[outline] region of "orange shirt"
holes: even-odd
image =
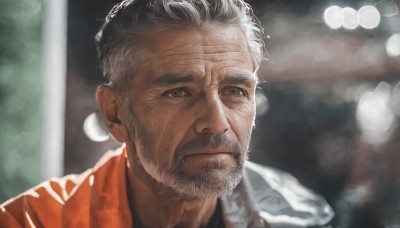
[[[55,178],[45,182],[7,201],[0,206],[0,227],[52,227],[50,228],[62,227],[132,227],[132,218],[130,213],[126,189],[126,182],[127,160],[125,149],[121,149],[106,153],[94,167],[79,175],[69,175],[62,178]]]

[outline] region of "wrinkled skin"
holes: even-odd
[[[201,27],[189,27],[182,29],[159,30],[149,33],[144,39],[143,45],[147,49],[145,60],[133,77],[128,99],[110,88],[100,87],[97,94],[97,99],[109,130],[117,140],[126,143],[131,168],[129,174],[133,195],[132,199],[135,208],[147,208],[138,212],[141,220],[145,220],[146,216],[158,210],[159,219],[145,222],[153,224],[175,225],[184,224],[188,226],[206,224],[212,213],[218,196],[235,187],[240,180],[243,164],[247,155],[249,141],[255,114],[254,94],[257,80],[254,74],[254,67],[243,35],[237,26],[208,25]]]

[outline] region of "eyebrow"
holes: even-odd
[[[220,84],[232,84],[236,85],[239,84],[244,85],[249,88],[252,88],[256,83],[256,79],[253,78],[245,75],[238,75],[236,76],[228,76],[224,78],[220,81]]]
[[[155,83],[153,84],[162,85],[168,85],[182,83],[187,83],[196,81],[196,79],[193,75],[187,74],[167,74],[162,76],[153,82]]]

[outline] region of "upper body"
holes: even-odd
[[[106,195],[99,195],[100,200],[89,208],[101,208],[100,213],[93,214],[92,224],[115,224],[106,219],[110,214],[121,213],[117,217],[129,214],[146,227],[204,227],[212,221],[222,196],[238,187],[244,173],[255,116],[255,91],[258,79],[257,70],[263,55],[263,34],[260,26],[252,14],[250,6],[241,0],[124,0],[112,9],[96,39],[104,74],[108,82],[97,89],[96,100],[108,131],[119,141],[126,144],[127,171],[125,191],[127,207],[112,209]],[[81,197],[70,188],[72,196],[64,207],[68,207],[70,201],[84,205],[83,200],[72,201]],[[117,191],[121,186],[103,185],[111,191]],[[67,213],[56,205],[50,211]],[[66,214],[68,222],[75,222],[75,218]],[[68,188],[62,195],[69,195]],[[67,186],[72,181],[64,181]]]
[[[62,178],[55,178],[41,184],[4,203],[0,207],[0,227],[8,227],[12,228],[23,227],[132,227],[139,228],[137,219],[131,211],[127,194],[127,173],[129,168],[125,149],[119,149],[106,153],[94,167],[79,175],[69,175]],[[314,193],[300,185],[294,178],[289,175],[273,169],[260,166],[249,162],[246,166],[242,180],[232,192],[228,192],[219,197],[220,205],[213,212],[215,219],[209,222],[207,227],[221,227],[221,221],[225,227],[303,227],[308,226],[321,227],[331,219],[333,215],[331,209],[323,199]],[[155,214],[150,218],[157,219],[157,215]]]

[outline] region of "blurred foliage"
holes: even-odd
[[[1,4],[0,11],[0,129],[0,203],[32,186],[38,182],[40,173],[41,113],[41,38],[42,0],[0,0]]]

